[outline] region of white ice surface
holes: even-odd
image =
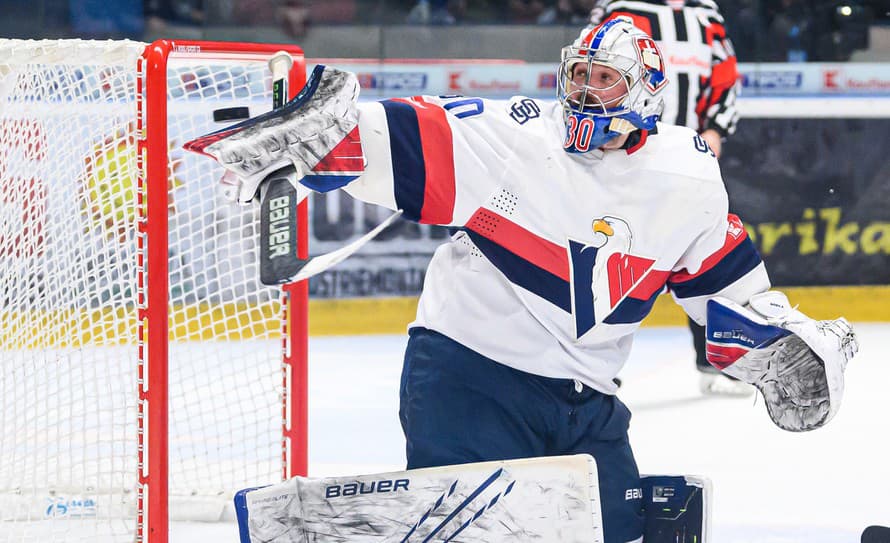
[[[705,398],[699,392],[689,332],[684,328],[643,328],[638,334],[630,360],[621,376],[624,382],[618,396],[632,409],[631,438],[642,473],[695,473],[711,477],[715,490],[713,543],[856,543],[863,528],[870,524],[890,524],[890,334],[890,324],[856,324],[862,346],[860,354],[848,369],[846,397],[838,416],[825,428],[801,435],[781,431],[769,421],[761,399]],[[398,386],[405,336],[368,336],[358,337],[314,338],[310,344],[310,476],[369,473],[403,469],[404,443],[398,421]],[[173,528],[171,541],[181,543],[196,541],[238,542],[235,524],[176,523]]]

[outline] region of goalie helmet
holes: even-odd
[[[561,61],[557,77],[557,97],[562,106],[567,133],[564,148],[569,153],[582,153],[599,147],[621,134],[626,134],[638,129],[652,130],[663,109],[663,99],[658,95],[667,83],[663,58],[654,40],[634,25],[629,17],[619,16],[593,28],[586,28],[574,43],[562,49]],[[621,77],[608,85],[592,80],[592,75],[604,71],[597,66],[603,66],[616,70]],[[578,64],[586,64],[586,78]],[[576,76],[576,71],[581,74],[581,82]]]

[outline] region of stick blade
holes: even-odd
[[[261,187],[260,216],[260,282],[265,285],[280,285],[289,282],[305,265],[310,260],[298,258],[297,235],[297,205],[302,199],[290,178],[297,175],[293,167],[286,167],[269,175]]]

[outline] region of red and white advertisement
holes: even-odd
[[[873,93],[877,94],[890,93],[890,70],[886,64],[873,65],[851,64],[838,64],[821,67],[821,91],[835,93]]]

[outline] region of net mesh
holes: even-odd
[[[35,41],[0,40],[0,521],[0,529],[8,541],[133,541],[135,531],[137,467],[139,230],[141,218],[137,153],[137,63],[145,44],[129,42]],[[182,142],[220,127],[212,122],[213,109],[248,105],[254,115],[271,107],[269,72],[264,61],[189,59],[171,60],[167,75],[169,154],[168,200],[170,464],[171,518],[219,519],[234,490],[281,480],[282,376],[279,291],[259,285],[254,242],[256,214],[221,201],[215,185],[222,173],[211,161],[182,153]]]

